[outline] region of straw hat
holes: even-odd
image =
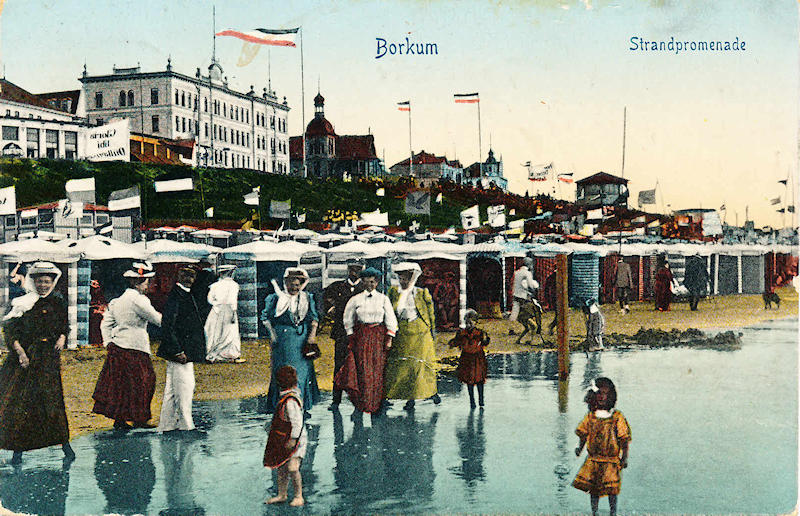
[[[154,277],[156,273],[155,272],[151,263],[146,261],[142,261],[140,262],[134,261],[131,266],[131,268],[123,273],[123,277],[130,278],[147,278]]]

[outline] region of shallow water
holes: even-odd
[[[385,418],[350,421],[351,406],[344,402],[341,415],[326,411],[327,399],[313,408],[308,427],[310,443],[302,469],[307,507],[300,509],[262,505],[263,500],[274,492],[274,476],[261,466],[267,416],[260,413],[260,400],[194,403],[195,424],[207,431],[205,438],[187,439],[138,430],[118,439],[109,431],[73,440],[78,457],[69,470],[61,470],[60,448],[26,452],[22,468],[0,467],[0,498],[4,507],[23,512],[47,514],[227,514],[348,513],[587,513],[590,497],[570,485],[585,456],[576,459],[574,429],[584,414],[583,393],[591,379],[601,375],[614,379],[619,393],[618,406],[633,428],[629,467],[624,471],[619,506],[620,513],[789,513],[797,501],[797,320],[783,320],[744,330],[742,349],[731,351],[689,349],[635,350],[573,355],[570,379],[560,394],[555,353],[533,353],[491,356],[485,410],[469,410],[467,390],[448,376],[440,378],[441,406],[419,401],[412,415],[404,413],[398,401]],[[603,498],[600,511],[607,514],[607,502]]]

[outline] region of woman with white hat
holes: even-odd
[[[151,278],[156,274],[149,262],[133,262],[131,269],[122,274],[130,286],[121,295],[110,302],[101,322],[101,331],[107,355],[93,394],[95,402],[93,412],[113,419],[115,430],[129,430],[134,427],[143,428],[154,428],[148,421],[151,417],[150,406],[155,389],[156,377],[151,358],[152,353],[147,330],[148,323],[160,326],[162,318],[145,295]],[[132,427],[127,421],[134,422]]]
[[[313,405],[319,401],[320,395],[313,360],[317,356],[306,354],[319,349],[316,345],[316,334],[319,318],[313,297],[304,290],[310,278],[304,269],[296,267],[288,267],[284,273],[284,291],[273,282],[275,293],[267,296],[261,318],[268,331],[271,342],[271,358],[272,374],[267,399],[267,409],[269,413],[275,409],[279,400],[280,389],[276,380],[276,372],[285,365],[291,365],[297,371],[297,385],[301,392],[304,410],[309,411]]]
[[[241,342],[238,324],[237,306],[238,300],[239,286],[233,278],[233,272],[237,268],[233,265],[220,265],[218,269],[219,279],[210,286],[207,299],[212,308],[206,320],[204,328],[206,339],[206,359],[210,362],[231,362],[240,363],[245,361],[241,357]]]
[[[69,431],[64,401],[61,374],[60,351],[64,348],[68,331],[67,309],[62,299],[53,293],[62,272],[51,262],[36,262],[29,267],[24,283],[26,294],[13,300],[8,314],[3,318],[7,343],[11,343],[9,353],[0,370],[0,448],[13,450],[12,464],[20,464],[23,451],[61,444],[66,461],[71,461],[75,456],[69,444]]]
[[[432,398],[437,405],[440,401],[437,391],[435,366],[436,360],[434,339],[435,331],[435,321],[433,301],[427,289],[415,286],[422,272],[418,263],[404,262],[392,267],[399,277],[400,287],[393,286],[389,288],[388,295],[398,319],[398,330],[388,355],[385,373],[385,389],[387,399],[406,399],[405,411],[413,409],[416,399]]]

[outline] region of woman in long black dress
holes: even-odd
[[[10,311],[4,318],[5,335],[10,351],[0,370],[0,448],[13,450],[12,464],[20,464],[23,451],[61,444],[66,461],[74,460],[74,453],[69,444],[69,431],[63,396],[61,377],[60,352],[64,347],[68,330],[67,310],[62,300],[52,293],[62,273],[50,262],[36,262],[29,269],[25,281],[26,294],[13,300]]]

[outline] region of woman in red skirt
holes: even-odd
[[[104,344],[107,349],[107,356],[96,385],[93,396],[95,403],[92,412],[104,415],[114,420],[114,429],[119,430],[129,430],[134,427],[141,428],[155,428],[148,421],[151,416],[150,406],[155,388],[155,374],[150,356],[151,352],[147,324],[161,325],[161,315],[153,307],[149,299],[144,295],[149,285],[149,279],[155,275],[151,264],[144,262],[133,264],[132,269],[122,274],[129,281],[129,288],[119,297],[110,302],[104,314],[101,329]],[[132,427],[128,421],[134,422]]]
[[[398,328],[397,320],[389,298],[376,290],[381,273],[377,269],[370,267],[360,273],[365,290],[350,299],[345,307],[343,320],[348,339],[348,348],[343,366],[334,377],[334,388],[346,391],[357,412],[375,413],[380,411],[384,398],[384,370],[387,352],[392,344],[392,339]]]
[[[458,347],[462,350],[457,371],[457,378],[468,386],[471,408],[475,408],[474,388],[477,384],[479,406],[484,407],[484,386],[487,376],[487,361],[484,349],[489,343],[489,337],[486,332],[476,327],[475,324],[479,316],[475,310],[469,309],[465,315],[465,328],[458,331],[455,336],[449,343],[449,347]]]
[[[659,311],[669,311],[672,298],[672,287],[674,282],[674,278],[671,272],[668,261],[665,258],[662,265],[655,275],[654,284],[655,309]]]

